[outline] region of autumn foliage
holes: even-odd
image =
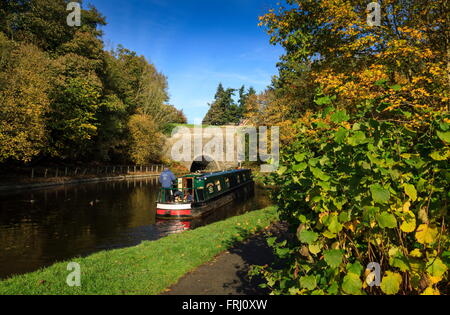
[[[124,162],[145,163],[161,159],[157,140],[162,136],[158,131],[169,123],[183,123],[187,120],[182,112],[168,104],[167,78],[143,57],[121,46],[109,51],[105,51],[99,27],[106,24],[105,18],[92,6],[82,12],[81,27],[69,27],[66,21],[68,0],[36,0],[30,1],[0,0],[0,163],[18,164],[39,161],[57,161],[68,163],[83,161],[107,163],[112,162]],[[157,139],[153,144],[147,140],[152,138]]]
[[[249,118],[256,123],[268,123],[282,126],[283,144],[281,168],[269,181],[279,187],[274,196],[282,216],[290,223],[297,236],[295,241],[276,244],[274,239],[269,240],[279,255],[290,263],[282,270],[259,268],[274,294],[448,294],[450,245],[448,225],[450,218],[448,213],[450,178],[450,121],[449,110],[450,58],[448,1],[382,1],[382,26],[369,26],[366,20],[367,1],[331,0],[327,1],[291,0],[261,17],[261,25],[266,26],[272,43],[280,45],[286,50],[279,63],[279,76],[274,79],[271,89],[255,98]],[[373,261],[382,266],[381,287],[368,286],[375,278],[365,269]]]

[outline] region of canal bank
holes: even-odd
[[[0,294],[119,294],[159,294],[176,283],[184,275],[211,260],[216,256],[260,231],[268,228],[273,223],[277,221],[277,212],[275,206],[251,212],[190,231],[179,234],[174,234],[156,241],[146,241],[137,246],[121,249],[100,252],[84,258],[72,259],[35,272],[10,278],[0,282]],[[69,262],[77,262],[81,268],[81,287],[70,287],[66,284],[66,280],[71,271],[66,270]]]
[[[41,189],[53,187],[57,186],[72,185],[87,183],[94,183],[105,182],[126,180],[135,179],[141,179],[158,177],[160,174],[146,174],[142,175],[125,175],[117,176],[97,177],[89,178],[71,179],[56,181],[44,182],[31,184],[13,185],[0,185],[0,192],[17,191],[24,190]]]

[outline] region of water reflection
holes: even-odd
[[[145,240],[155,240],[173,233],[178,233],[220,220],[230,216],[265,207],[269,203],[265,195],[257,189],[254,197],[244,202],[238,200],[232,205],[219,209],[203,220],[185,221],[155,221],[155,206],[158,190],[157,178],[148,179],[65,186],[43,190],[0,195],[0,279],[11,275],[33,271],[58,261],[85,255],[102,250],[136,245]]]

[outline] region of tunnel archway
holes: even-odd
[[[200,157],[195,158],[191,165],[190,170],[190,172],[197,172],[216,171],[220,170],[220,166],[218,162],[208,156],[201,156],[201,160]]]

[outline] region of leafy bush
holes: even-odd
[[[297,125],[298,133],[296,140],[283,151],[280,170],[269,179],[278,187],[274,197],[279,207],[281,218],[288,221],[296,231],[297,239],[293,242],[275,243],[275,239],[269,239],[279,256],[289,261],[288,267],[281,270],[274,270],[267,267],[258,267],[258,272],[262,272],[274,294],[430,294],[449,293],[448,272],[450,260],[448,225],[449,220],[448,207],[450,196],[450,171],[448,162],[450,157],[450,122],[448,114],[444,116],[437,114],[422,124],[423,129],[413,130],[397,121],[350,117],[346,112],[329,108],[323,113],[307,116]],[[381,287],[367,285],[374,280],[366,267],[371,262],[379,263],[382,271]]]

